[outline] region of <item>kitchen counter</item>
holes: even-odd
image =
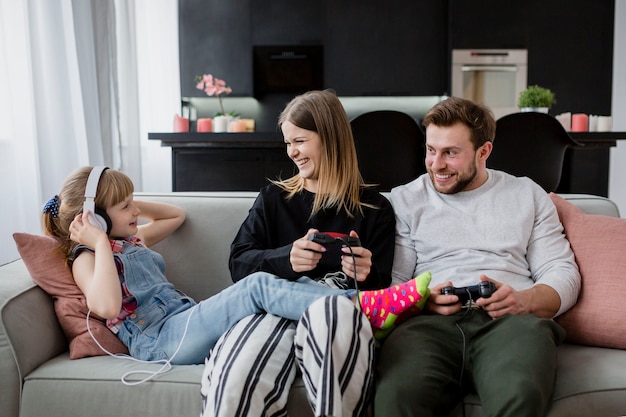
[[[568,132],[570,137],[588,147],[599,147],[606,148],[616,146],[616,140],[626,140],[626,132],[612,132]]]
[[[252,132],[230,133],[196,132],[188,132],[184,133],[148,133],[148,139],[153,140],[161,140],[162,146],[183,147],[201,147],[224,148],[242,147],[247,148],[279,148],[284,149],[285,145],[282,139],[282,133],[278,132]]]
[[[257,191],[268,183],[267,179],[288,178],[294,174],[295,166],[286,154],[286,148],[280,132],[209,133],[188,132],[190,133],[149,133],[148,140],[161,140],[161,146],[168,146],[172,148],[172,191]]]
[[[161,140],[161,145],[172,147],[172,177],[173,191],[257,191],[267,183],[267,179],[288,178],[296,172],[292,162],[287,156],[281,132],[270,132],[220,133],[148,133],[148,140]],[[580,193],[608,196],[608,184],[610,148],[616,146],[617,140],[626,140],[626,132],[569,132],[571,137],[584,146],[568,149],[566,153],[561,181],[557,191],[561,193]]]

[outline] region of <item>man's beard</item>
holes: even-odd
[[[477,174],[477,170],[474,165],[471,170],[466,177],[462,177],[457,174],[457,181],[455,185],[451,189],[447,190],[442,190],[438,188],[434,175],[435,175],[433,171],[429,171],[430,178],[433,185],[435,189],[439,192],[443,194],[455,194],[466,190],[466,189],[475,179]]]

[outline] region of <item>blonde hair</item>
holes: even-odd
[[[42,215],[42,226],[45,234],[60,239],[64,256],[68,259],[77,243],[69,239],[69,226],[76,216],[82,211],[85,198],[85,189],[89,175],[94,167],[88,166],[77,169],[67,177],[58,195],[59,203],[58,215],[54,216],[50,211],[44,211]],[[103,211],[121,202],[134,192],[134,187],[130,178],[122,172],[107,168],[102,174],[98,183],[95,200],[96,207]]]
[[[358,161],[350,124],[346,113],[340,101],[332,90],[317,90],[305,93],[296,97],[290,101],[280,115],[277,123],[280,128],[284,122],[289,122],[300,128],[315,132],[319,135],[322,145],[322,153],[318,176],[318,187],[315,196],[311,216],[315,215],[318,211],[335,207],[338,213],[343,210],[352,218],[356,212],[362,215],[365,204],[360,201],[360,190],[364,185],[358,166]],[[272,182],[288,192],[288,200],[304,189],[304,179],[297,173],[292,178]]]

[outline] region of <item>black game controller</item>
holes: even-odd
[[[346,245],[352,247],[359,246],[361,245],[359,237],[354,237],[339,233],[329,232],[323,233],[319,232],[309,235],[308,240],[324,245],[337,244]]]
[[[479,284],[471,286],[458,288],[451,286],[443,287],[440,294],[449,295],[457,295],[462,305],[466,304],[470,300],[475,301],[479,298],[489,298],[496,289],[496,285],[490,281],[481,281]]]

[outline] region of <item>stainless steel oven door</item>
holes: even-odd
[[[454,50],[453,55],[452,80],[452,95],[468,99],[485,104],[493,110],[496,118],[519,111],[517,103],[520,92],[526,88],[527,84],[526,50]]]

